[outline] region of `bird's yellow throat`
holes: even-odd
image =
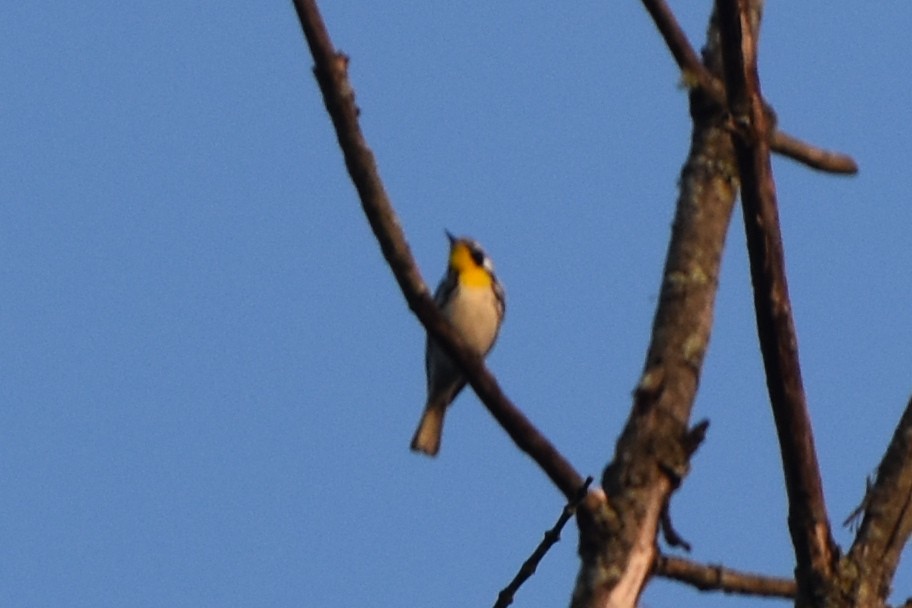
[[[461,242],[456,242],[451,248],[449,264],[458,274],[460,284],[470,287],[489,287],[492,283],[492,279],[489,273],[482,267],[478,265],[472,257],[469,247],[465,244]]]

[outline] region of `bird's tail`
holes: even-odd
[[[439,404],[429,403],[423,414],[411,443],[411,450],[423,453],[429,456],[434,456],[439,452],[442,434],[443,424],[446,408],[446,404]]]

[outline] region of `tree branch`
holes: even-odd
[[[660,555],[655,562],[655,573],[659,576],[686,583],[702,591],[720,591],[728,593],[767,597],[794,598],[796,591],[795,581],[791,579],[770,577],[737,571],[718,565],[705,565],[688,560],[664,555]]]
[[[771,134],[770,147],[774,152],[792,159],[814,169],[835,174],[853,175],[858,172],[858,165],[850,155],[823,149],[803,141],[780,130],[776,130]]]
[[[325,105],[334,125],[350,176],[358,192],[364,212],[378,241],[384,256],[392,271],[409,306],[430,335],[434,337],[462,370],[482,402],[520,448],[532,457],[568,500],[574,497],[584,480],[573,467],[504,394],[481,358],[470,349],[437,309],[412,257],[397,217],[380,179],[376,163],[360,129],[353,91],[347,76],[348,58],[335,50],[314,0],[294,0],[294,5],[315,62],[314,72],[322,93]]]
[[[560,540],[560,534],[565,524],[569,521],[588,494],[588,488],[593,479],[590,475],[579,489],[576,497],[565,505],[556,523],[550,530],[546,531],[542,540],[530,556],[522,565],[513,579],[498,595],[494,608],[505,608],[512,604],[515,594],[524,582],[534,574],[539,564],[551,547]]]
[[[683,81],[689,86],[697,86],[703,89],[709,98],[722,107],[726,106],[724,84],[708,71],[691,45],[665,0],[642,0],[683,74]],[[836,152],[827,151],[802,141],[777,129],[773,124],[770,135],[770,147],[774,151],[817,170],[838,174],[855,174],[858,170],[857,164],[850,156]]]
[[[721,36],[729,110],[734,123],[733,139],[741,180],[741,196],[753,286],[758,331],[769,393],[779,439],[789,503],[789,527],[796,555],[799,595],[805,599],[821,597],[826,593],[833,578],[838,552],[831,535],[801,375],[797,343],[788,292],[775,189],[766,137],[766,115],[761,96],[756,64],[758,9],[748,0],[717,0],[716,6]]]
[[[703,89],[704,93],[721,107],[725,107],[725,92],[722,82],[711,74],[689,42],[686,35],[665,0],[641,0],[644,6],[652,18],[682,73],[684,82],[691,88],[695,85]]]
[[[695,440],[704,427],[693,433],[687,428],[710,335],[722,255],[734,201],[737,176],[730,134],[724,127],[723,107],[712,103],[702,88],[690,89],[690,107],[694,122],[690,150],[679,179],[680,188],[652,331],[651,341],[626,426],[616,445],[614,459],[603,472],[602,485],[608,499],[600,510],[579,512],[581,566],[572,598],[572,608],[634,607],[651,573],[656,555],[656,537],[665,505],[688,471]]]
[[[883,604],[889,595],[891,584],[902,550],[912,533],[912,400],[910,400],[898,424],[889,446],[878,468],[877,478],[865,497],[865,512],[856,540],[848,554],[847,559],[851,566],[841,570],[851,577],[851,583],[842,587],[852,589],[853,605],[866,606]]]

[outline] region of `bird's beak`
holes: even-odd
[[[454,244],[457,239],[454,235],[447,230],[445,230],[445,233],[450,242],[451,247]]]

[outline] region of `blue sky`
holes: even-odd
[[[407,451],[424,400],[423,333],[399,294],[360,211],[310,70],[311,61],[290,3],[183,3],[168,1],[138,5],[109,2],[11,4],[0,25],[0,286],[0,602],[5,606],[488,606],[561,511],[562,497],[467,392],[451,411],[440,457],[432,462]],[[324,16],[337,45],[348,54],[364,128],[425,279],[436,285],[446,261],[444,229],[478,238],[491,253],[508,294],[507,320],[489,363],[507,392],[584,474],[600,475],[623,423],[645,354],[690,123],[673,62],[640,3],[456,3],[434,6],[394,1],[382,3],[324,3]],[[896,0],[867,10],[852,2],[769,5],[761,45],[761,81],[784,129],[807,140],[853,154],[862,168],[857,178],[823,176],[779,158],[774,163],[803,371],[831,517],[844,548],[852,536],[837,524],[857,505],[912,389],[912,249],[908,247],[912,86],[907,39],[912,7]],[[786,576],[792,563],[782,479],[756,340],[741,216],[735,215],[723,269],[714,332],[694,414],[713,423],[672,510],[677,529],[694,545],[693,559]],[[517,606],[564,606],[577,570],[573,524],[517,598]],[[657,580],[643,597],[643,606],[756,606],[773,602],[702,594]],[[696,46],[702,43],[709,3],[672,3]],[[904,562],[896,579],[897,599],[912,595],[912,568]]]

